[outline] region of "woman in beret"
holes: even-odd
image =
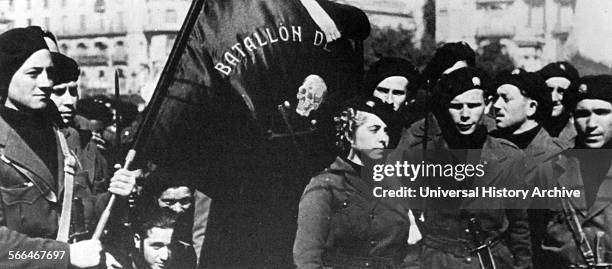
[[[305,189],[299,204],[298,227],[294,247],[294,261],[298,268],[397,268],[406,254],[410,222],[407,209],[403,204],[374,197],[372,191],[375,182],[368,178],[362,178],[360,172],[364,166],[383,158],[383,149],[392,147],[396,142],[401,126],[391,104],[385,104],[375,98],[370,98],[361,101],[344,111],[340,117],[336,118],[338,134],[337,144],[343,148],[342,152],[330,166],[312,179]]]

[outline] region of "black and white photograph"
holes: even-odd
[[[612,1],[606,0],[0,0],[0,268],[211,269],[291,268],[304,269],[612,269],[612,48]]]

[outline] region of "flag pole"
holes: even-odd
[[[169,56],[168,61],[165,65],[150,102],[147,108],[145,116],[142,122],[139,126],[134,144],[127,154],[125,163],[123,168],[128,169],[130,165],[136,157],[136,151],[140,146],[146,135],[148,135],[147,130],[151,129],[155,116],[161,105],[162,96],[166,94],[166,91],[172,77],[171,75],[176,68],[179,62],[182,51],[183,52],[193,28],[198,18],[204,4],[204,0],[194,0],[188,12],[184,22],[178,34],[175,42]],[[108,203],[100,218],[93,234],[92,239],[99,239],[102,234],[110,216],[111,211],[117,196],[113,194]]]
[[[154,119],[161,104],[162,97],[165,95],[170,82],[173,78],[172,75],[178,64],[182,53],[186,46],[190,35],[196,22],[199,17],[199,13],[202,12],[203,6],[205,0],[194,0],[187,14],[186,18],[174,44],[154,91],[152,98],[146,109],[145,116],[138,129],[132,149],[138,150],[148,133],[146,132],[151,129]]]

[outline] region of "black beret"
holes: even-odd
[[[454,43],[446,43],[440,47],[435,51],[434,55],[425,68],[422,75],[431,82],[435,84],[443,72],[454,65],[457,61],[466,61],[468,66],[475,66],[475,59],[476,55],[472,48],[465,42],[456,42]]]
[[[334,118],[336,124],[337,138],[339,139],[336,144],[346,149],[345,145],[342,144],[346,142],[344,135],[345,131],[354,131],[349,129],[347,124],[350,117],[354,117],[356,115],[350,116],[350,112],[357,113],[357,111],[361,111],[371,113],[379,117],[387,126],[387,132],[389,136],[389,148],[394,148],[399,141],[402,128],[402,119],[400,114],[396,111],[394,109],[392,104],[385,103],[376,97],[370,96],[358,96],[347,101],[343,107],[345,108],[340,115]]]
[[[148,191],[154,196],[159,196],[164,191],[170,188],[173,188],[183,186],[190,188],[193,192],[194,188],[192,182],[197,180],[197,174],[190,169],[186,167],[177,167],[158,167],[147,176],[145,183]]]
[[[52,59],[54,63],[56,71],[55,84],[61,84],[70,82],[77,81],[80,74],[79,66],[73,59],[65,55],[55,52],[51,52]]]
[[[76,109],[77,107],[76,113],[90,120],[99,120],[106,124],[111,124],[113,116],[109,106],[110,106],[110,100],[107,100],[99,98],[87,98],[85,99],[80,99],[77,103]]]
[[[454,97],[472,89],[480,89],[484,91],[485,95],[490,95],[490,82],[488,77],[482,70],[472,67],[467,66],[456,70],[448,74],[442,76],[434,88],[432,101],[434,101],[432,105],[436,108],[445,108]]]
[[[42,49],[48,49],[43,37],[43,32],[40,27],[33,26],[25,28],[15,28],[7,31],[0,35],[0,96],[6,96],[9,85],[13,75],[32,54]]]
[[[579,73],[570,63],[563,61],[551,63],[547,65],[537,72],[545,80],[554,77],[562,77],[568,79],[571,83],[579,78]]]
[[[398,121],[401,119],[397,116],[399,115],[393,108],[392,104],[382,102],[381,100],[375,97],[370,97],[366,98],[362,98],[352,106],[355,110],[371,113],[377,115],[382,120],[389,126],[398,124]]]
[[[369,69],[365,77],[365,90],[370,94],[380,82],[389,77],[396,76],[404,77],[409,80],[408,89],[414,89],[420,82],[420,74],[413,64],[407,60],[401,58],[385,57],[370,65]]]
[[[572,83],[568,89],[562,101],[563,105],[573,110],[578,102],[584,99],[598,99],[612,103],[612,75],[588,75],[590,76],[585,76]]]
[[[538,104],[537,112],[540,122],[547,119],[551,114],[553,105],[552,98],[544,80],[541,76],[534,72],[528,72],[523,69],[518,68],[513,70],[501,72],[495,79],[495,89],[505,84],[515,85],[520,90],[521,94],[537,102]]]

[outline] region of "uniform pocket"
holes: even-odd
[[[5,205],[10,206],[20,203],[32,204],[38,199],[42,197],[40,192],[33,184],[29,183],[29,184],[25,185],[25,183],[23,187],[13,188],[0,187],[0,194],[2,197],[2,201]]]
[[[367,232],[370,228],[373,217],[372,212],[372,203],[370,203],[363,197],[356,193],[347,194],[346,199],[341,201],[340,209],[338,212],[343,227],[353,236],[361,238],[368,235]]]
[[[45,227],[48,220],[45,218],[45,214],[49,209],[47,201],[43,197],[38,189],[33,185],[23,186],[25,187],[12,188],[0,187],[0,194],[2,198],[3,207],[5,220],[8,228],[24,233],[35,236],[42,236],[45,231],[40,227]]]

